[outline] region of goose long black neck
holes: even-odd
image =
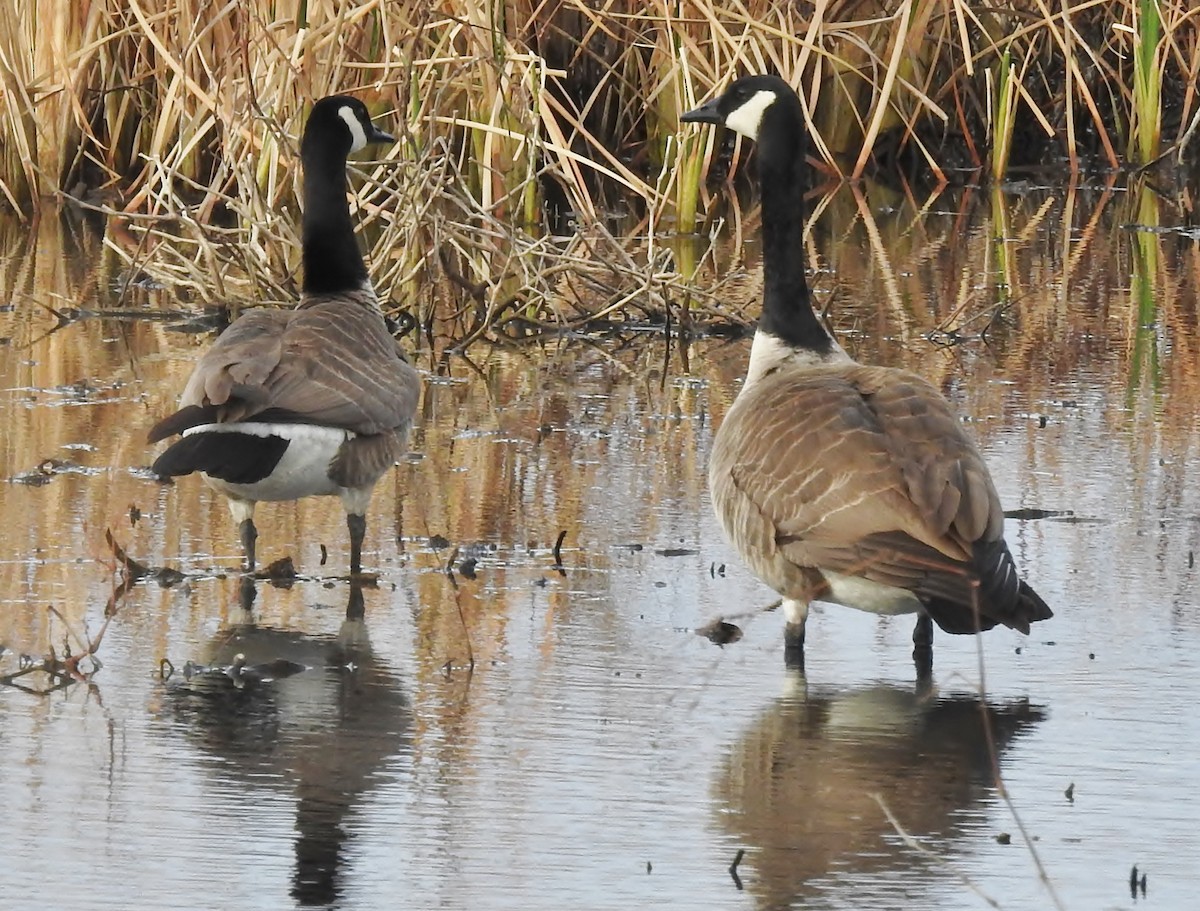
[[[764,282],[764,299],[760,330],[774,335],[789,345],[824,353],[832,349],[833,341],[815,315],[807,282],[803,242],[805,215],[804,195],[806,175],[804,129],[798,101],[794,110],[777,103],[766,114],[758,139],[758,162],[761,192]]]
[[[355,236],[347,199],[346,157],[342,152],[320,146],[303,151],[302,160],[304,169],[303,250],[303,290],[305,294],[327,294],[358,290],[368,280],[368,274]]]

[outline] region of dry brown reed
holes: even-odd
[[[705,186],[738,166],[727,140],[710,131],[679,131],[678,114],[740,73],[778,71],[801,89],[817,159],[833,176],[902,170],[940,181],[958,172],[1003,178],[1010,169],[1066,162],[1070,169],[1151,162],[1196,122],[1200,13],[1186,0],[1028,0],[986,7],[959,0],[819,0],[811,5],[769,2],[524,0],[405,2],[126,0],[77,5],[0,0],[9,27],[0,36],[0,195],[19,211],[32,211],[35,196],[58,195],[128,217],[129,232],[109,235],[131,264],[204,299],[291,299],[296,267],[297,136],[308,104],[327,92],[356,91],[403,137],[384,161],[361,166],[359,203],[377,283],[430,333],[441,327],[464,339],[506,323],[511,331],[604,318],[667,318],[671,300],[720,310],[717,294],[692,282],[709,251],[662,240],[700,226]]]

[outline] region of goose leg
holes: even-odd
[[[239,523],[239,532],[244,554],[244,571],[250,573],[254,572],[256,560],[255,548],[257,536],[257,531],[252,518],[246,518]]]
[[[253,521],[253,515],[255,507],[255,501],[229,498],[228,504],[232,516],[238,524],[240,540],[243,548],[244,556],[244,572],[251,573],[255,570],[255,544],[257,537],[257,531]]]
[[[350,566],[350,574],[355,577],[361,573],[361,557],[362,547],[365,535],[366,525],[365,515],[351,513],[347,513],[347,525],[349,533],[351,549]]]
[[[350,587],[345,616],[346,621],[359,621],[363,620],[365,613],[365,606],[363,590],[363,585],[361,581],[352,581]]]
[[[244,574],[240,577],[239,584],[239,603],[242,610],[248,612],[252,611],[256,595],[256,580],[252,575]]]
[[[913,654],[913,659],[917,669],[918,677],[927,676],[931,673],[932,663],[933,625],[929,614],[921,613],[918,617],[913,636],[914,647]]]
[[[785,617],[784,640],[784,654],[786,666],[803,670],[804,666],[804,653],[805,629],[809,606],[806,601],[784,598],[782,602]]]

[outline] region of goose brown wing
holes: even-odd
[[[781,371],[765,377],[740,396],[722,426],[713,452],[712,481],[714,498],[735,540],[757,540],[794,564],[904,588],[951,613],[978,600],[976,585],[995,596],[990,612],[1005,623],[1020,584],[1002,538],[1003,512],[983,461],[942,395],[926,381],[905,371],[850,365],[803,371]],[[731,529],[730,517],[743,526]],[[942,625],[958,625],[953,617]],[[997,544],[1004,552],[996,559]]]
[[[242,315],[227,328],[201,357],[188,380],[181,398],[181,412],[189,407],[204,408],[215,405],[224,409],[219,420],[238,420],[253,412],[262,410],[261,402],[265,399],[264,384],[281,359],[283,339],[289,322],[294,315],[292,311],[256,309]]]
[[[199,361],[182,397],[181,406],[217,406],[220,421],[245,420],[267,412],[288,415],[294,420],[344,428],[365,435],[406,429],[416,409],[420,385],[415,370],[404,360],[378,312],[338,301],[291,311],[255,310],[243,316],[228,328]]]

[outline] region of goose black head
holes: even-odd
[[[749,139],[759,140],[766,129],[779,129],[803,124],[803,115],[799,100],[794,90],[780,77],[772,75],[757,75],[737,79],[719,96],[682,115],[680,121],[722,125]]]
[[[751,376],[759,376],[772,355],[762,354],[778,344],[794,351],[807,352],[823,359],[839,350],[814,313],[807,284],[804,251],[804,193],[807,177],[805,116],[800,98],[787,82],[775,75],[758,75],[737,79],[719,96],[682,115],[682,122],[718,124],[754,141],[762,207],[763,269],[764,279],[763,310],[755,345],[761,356],[751,359]]]
[[[369,288],[367,271],[358,246],[348,207],[347,156],[373,143],[394,142],[394,137],[374,126],[362,100],[344,95],[333,95],[321,99],[315,103],[308,117],[300,147],[303,170],[303,254],[304,276],[303,291],[306,296],[341,293]]]
[[[395,137],[374,126],[364,102],[356,98],[344,95],[335,95],[322,98],[314,104],[307,121],[301,144],[302,157],[320,148],[328,152],[335,152],[344,157],[361,150],[369,144],[395,142]]]

